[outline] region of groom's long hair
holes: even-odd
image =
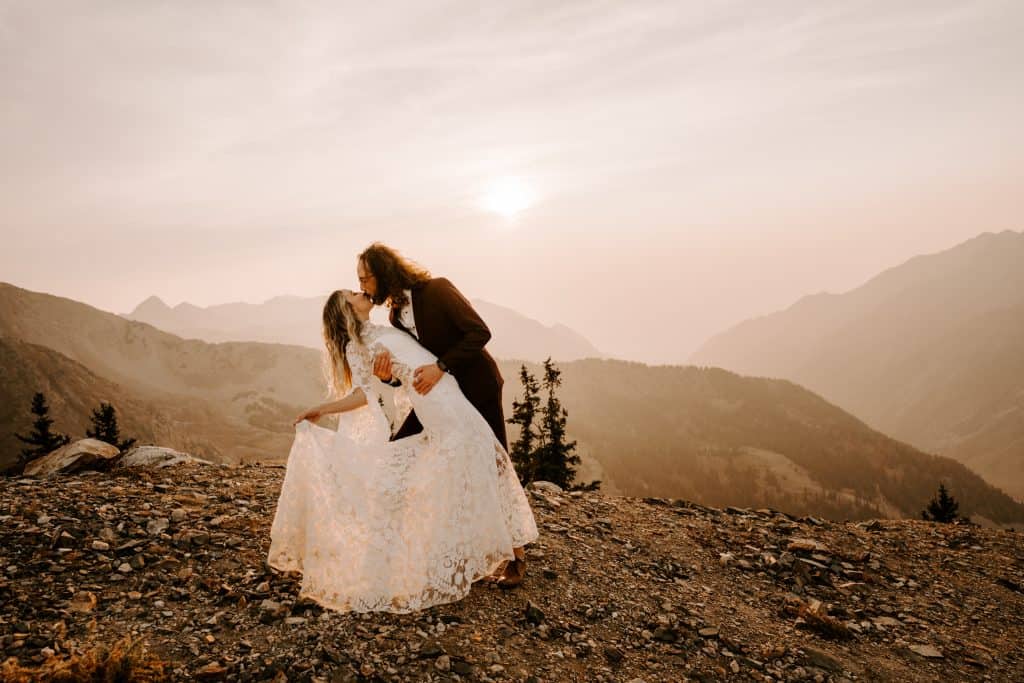
[[[344,297],[341,290],[336,290],[329,296],[323,310],[323,334],[326,347],[325,372],[329,393],[338,398],[347,394],[352,385],[351,370],[345,351],[347,343],[352,339],[361,344],[362,321],[358,319],[350,304]]]
[[[392,308],[403,307],[407,303],[404,290],[410,289],[415,285],[431,279],[429,271],[408,259],[392,248],[379,242],[375,242],[365,249],[359,256],[365,267],[376,279],[377,286],[373,301],[377,306],[388,302]]]

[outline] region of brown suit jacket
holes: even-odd
[[[450,370],[467,398],[487,420],[499,441],[507,450],[507,440],[501,398],[503,379],[496,363],[484,347],[491,337],[490,330],[466,298],[445,278],[433,278],[412,288],[412,308],[420,344],[437,356]],[[400,438],[422,430],[413,413],[393,438]],[[400,321],[398,310],[391,309],[390,320],[393,326],[407,331]]]

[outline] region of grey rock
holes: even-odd
[[[64,473],[70,473],[102,465],[118,458],[120,453],[117,447],[96,439],[82,439],[68,444],[42,457],[28,463],[24,469],[24,475],[30,477],[47,477],[54,476]]]
[[[158,518],[152,519],[147,523],[146,530],[149,535],[156,536],[166,531],[169,526],[169,518]]]
[[[121,467],[143,467],[162,468],[186,462],[214,465],[214,463],[168,448],[153,446],[139,446],[128,451],[117,465]]]
[[[931,659],[940,659],[944,658],[943,653],[937,648],[928,644],[916,644],[909,646],[909,650],[923,657]]]
[[[528,623],[535,625],[539,625],[544,622],[545,616],[543,612],[531,601],[528,601],[525,610],[525,616]]]
[[[562,488],[555,484],[548,481],[539,480],[530,483],[527,487],[529,489],[538,491],[549,494],[561,494],[564,492]]]
[[[473,665],[468,662],[460,660],[456,660],[451,663],[451,670],[455,673],[461,676],[468,676],[472,674],[473,670]]]
[[[603,651],[606,658],[610,663],[616,664],[620,662],[624,659],[624,653],[618,647],[612,646],[606,646]]]
[[[842,663],[836,658],[825,652],[812,647],[805,646],[803,649],[810,665],[833,672],[840,672],[844,669]]]
[[[655,629],[653,633],[653,638],[658,641],[668,643],[674,643],[678,638],[678,632],[673,628],[661,626]]]

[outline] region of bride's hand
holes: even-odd
[[[314,422],[319,419],[322,415],[318,408],[313,408],[303,413],[296,417],[293,423],[293,427],[303,420],[307,420]]]

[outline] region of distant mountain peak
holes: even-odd
[[[303,297],[296,295],[278,295],[266,300],[264,303],[270,304],[271,303],[291,303],[304,301],[310,297]]]
[[[1019,396],[1024,395],[1024,381],[1017,370],[1024,362],[1024,232],[985,232],[948,249],[912,257],[879,273],[859,287],[838,295],[807,295],[785,310],[745,321],[709,339],[689,360],[696,365],[722,367],[748,375],[784,378],[805,386],[880,430],[921,449],[955,457],[1024,501],[1024,481],[1019,456],[1024,439]]]
[[[317,349],[322,348],[321,311],[326,296],[304,297],[292,295],[278,295],[259,304],[235,302],[202,307],[185,302],[171,308],[155,296],[148,298],[126,317],[143,322],[185,338],[203,339],[209,342],[234,341],[254,341],[303,345]],[[604,355],[581,334],[563,324],[547,325],[507,307],[474,298],[473,302],[493,334],[488,350],[497,357],[539,360],[550,357],[560,361]]]
[[[172,310],[162,299],[155,295],[149,297],[142,302],[134,309],[130,315],[134,317],[143,314],[156,314],[163,313]]]
[[[967,240],[967,242],[981,241],[1006,240],[1020,240],[1024,239],[1024,232],[1012,231],[1014,230],[1006,229],[999,232],[987,231]]]

